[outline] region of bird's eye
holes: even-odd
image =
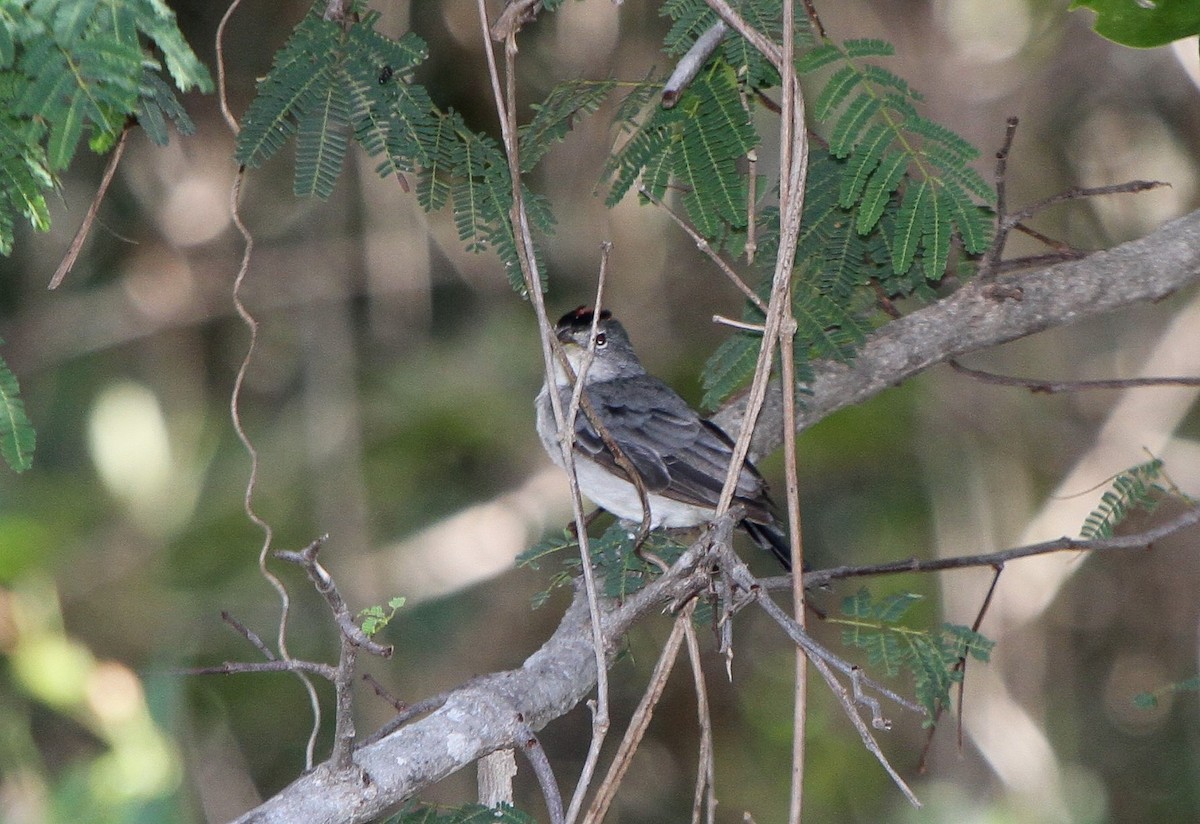
[[[604,348],[607,344],[607,338],[606,333],[602,332],[598,332],[595,337],[595,345],[597,349]]]

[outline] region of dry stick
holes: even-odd
[[[1175,377],[1171,376],[1119,379],[1082,380],[1076,381],[1051,381],[1017,377],[988,372],[965,366],[955,359],[951,359],[946,362],[956,371],[982,382],[991,384],[1026,388],[1035,393],[1053,394],[1102,389],[1122,389],[1169,386],[1194,387],[1200,386],[1200,377]]]
[[[869,683],[856,668],[849,665],[818,644],[799,627],[786,612],[775,603],[758,584],[745,565],[730,551],[724,561],[737,583],[750,592],[754,599],[799,646],[803,647],[809,659],[842,705],[844,711],[858,731],[865,747],[875,756],[896,785],[914,807],[922,807],[920,802],[904,780],[899,775],[882,752],[869,729],[855,708],[855,700],[833,673],[831,666],[841,669],[851,676],[857,694],[859,683]],[[889,723],[878,717],[877,702],[866,702],[873,711],[873,724],[878,728],[886,728]],[[890,692],[875,685],[871,687],[886,695]],[[893,694],[888,697],[899,698]]]
[[[1064,537],[1029,545],[983,554],[923,560],[912,558],[871,565],[838,567],[806,573],[805,582],[808,587],[823,586],[834,580],[859,577],[904,573],[919,573],[1004,564],[1012,560],[1063,551],[1085,551],[1096,552],[1146,549],[1155,542],[1200,523],[1200,506],[1190,508],[1179,516],[1155,528],[1135,534],[1101,539],[1081,539]],[[790,588],[790,576],[777,576],[760,582],[764,588],[772,590]]]
[[[596,792],[581,824],[599,824],[607,814],[619,786],[643,737],[675,663],[684,638],[684,628],[691,615],[691,609],[686,609],[677,617],[671,633],[664,645],[641,700],[632,717],[617,752],[613,758],[608,771]]]
[[[124,126],[117,142],[110,156],[97,191],[86,213],[83,221],[72,241],[67,252],[54,273],[47,287],[50,290],[56,289],[74,266],[95,221],[100,206],[115,175],[119,163],[122,157],[133,122],[129,121]]]
[[[692,818],[693,824],[699,824],[702,808],[707,808],[707,824],[714,824],[717,803],[715,793],[715,769],[712,721],[700,649],[692,617],[695,603],[693,599],[686,608],[685,635],[697,701],[698,722],[700,729],[697,775]]]
[[[845,713],[851,720],[859,734],[864,745],[876,758],[913,807],[921,808],[922,804],[908,785],[893,767],[884,754],[865,723],[855,710],[852,697],[847,693],[844,686],[836,678],[827,663],[815,657],[812,662],[842,706]]]
[[[664,211],[693,241],[698,249],[706,255],[744,295],[749,300],[766,315],[767,306],[762,300],[729,265],[720,256],[711,246],[707,240],[702,236],[684,219],[642,185],[639,183],[639,194]]]
[[[780,74],[784,74],[781,49],[760,32],[749,25],[730,5],[726,0],[706,0],[707,4],[717,13],[719,17],[768,59]]]
[[[700,69],[717,48],[728,30],[728,26],[719,19],[697,39],[676,65],[674,70],[664,85],[661,100],[661,104],[664,109],[671,109],[676,105],[680,96],[696,77]]]
[[[325,599],[340,630],[340,643],[339,660],[334,681],[335,693],[335,728],[331,760],[335,769],[342,770],[351,768],[354,740],[356,733],[353,718],[353,683],[359,649],[388,659],[392,653],[392,647],[379,644],[371,639],[354,621],[332,577],[320,564],[316,556],[326,537],[312,541],[302,552],[278,551],[273,554],[281,560],[302,566],[317,590]]]
[[[563,824],[564,820],[563,803],[553,771],[544,750],[532,729],[526,725],[522,725],[521,749],[529,761],[539,782],[552,824]]]
[[[964,745],[963,732],[964,727],[963,720],[965,689],[965,672],[969,656],[965,654],[958,659],[952,671],[963,672],[963,678],[958,681],[958,700],[956,710],[957,747],[961,753]],[[1000,576],[1004,569],[1003,565],[995,565],[992,580],[970,629],[977,633],[994,597]],[[929,729],[917,766],[917,774],[924,774],[927,769],[927,761],[939,721],[945,709],[944,705],[939,705]]]
[[[406,711],[409,707],[406,703],[392,695],[390,691],[377,679],[370,673],[364,673],[361,679],[370,684],[377,697],[381,698],[392,706],[398,713]]]
[[[230,399],[230,415],[235,432],[249,457],[251,465],[243,497],[243,508],[248,519],[263,532],[263,541],[258,558],[259,573],[276,592],[280,599],[281,608],[277,634],[277,644],[280,656],[285,662],[292,661],[286,645],[287,622],[290,610],[290,597],[282,581],[267,568],[266,563],[273,539],[273,528],[254,510],[253,497],[257,482],[259,459],[258,452],[241,422],[240,402],[246,376],[257,347],[259,324],[242,301],[241,293],[248,271],[253,249],[253,237],[241,218],[239,208],[240,193],[245,171],[243,166],[236,174],[231,188],[229,209],[232,222],[243,239],[243,252],[232,290],[232,300],[236,311],[248,329],[250,338],[238,369]],[[241,0],[232,0],[221,20],[216,35],[220,108],[230,130],[236,137],[240,127],[229,108],[225,81],[224,48],[224,30]],[[296,671],[308,695],[313,716],[313,725],[305,748],[306,770],[313,767],[316,741],[321,722],[321,707],[314,685],[304,672]]]
[[[816,38],[820,40],[825,40],[827,35],[823,25],[818,15],[812,0],[803,0],[803,5],[811,27]]]
[[[424,699],[401,709],[397,716],[360,742],[360,748],[373,744],[386,737],[417,716],[435,711],[443,706],[451,694],[451,690]]]
[[[1056,204],[1078,199],[1112,194],[1137,193],[1170,185],[1162,181],[1131,180],[1123,183],[1094,187],[1073,187],[1028,205],[1004,217],[1001,224],[1010,229],[1037,213]]]
[[[996,211],[997,230],[991,246],[985,255],[979,270],[979,277],[985,279],[994,276],[1001,259],[1010,227],[1005,226],[1007,203],[1006,185],[1007,161],[1019,122],[1017,117],[1011,116],[1007,119],[1005,137],[1001,147],[996,154],[996,164],[994,175],[996,190]]]
[[[238,170],[231,188],[229,209],[232,221],[243,238],[243,253],[232,291],[232,298],[236,310],[249,332],[249,339],[244,356],[239,366],[230,398],[230,414],[233,427],[250,460],[250,470],[243,496],[243,509],[248,519],[263,532],[263,540],[258,557],[259,574],[274,588],[280,600],[281,608],[276,641],[280,657],[285,661],[292,660],[287,648],[286,638],[287,624],[290,611],[290,597],[282,581],[268,569],[267,562],[273,540],[273,528],[254,509],[254,494],[257,484],[260,455],[241,422],[240,401],[247,373],[257,348],[259,325],[242,300],[241,293],[248,270],[253,248],[253,237],[240,217],[239,202],[244,173],[244,168]],[[306,770],[313,768],[316,739],[320,729],[321,707],[315,688],[310,679],[301,672],[296,672],[307,692],[313,714],[313,724],[305,750]]]
[[[502,91],[494,52],[488,38],[487,15],[484,0],[477,0],[477,11],[483,35],[488,70],[508,162],[513,194],[512,219],[518,256],[527,291],[538,321],[546,380],[553,388],[555,373],[552,346],[554,335],[547,316],[521,187],[515,112],[515,26],[505,34],[505,45],[508,92],[507,101]],[[597,698],[593,714],[593,739],[581,778],[566,817],[568,823],[575,820],[609,726],[608,707],[607,658],[603,636],[597,592],[590,564],[590,553],[581,496],[575,471],[572,445],[569,437],[563,444],[564,465],[570,482],[573,512],[583,561],[583,574],[588,602],[597,675]],[[564,432],[565,417],[558,391],[548,392],[553,413],[560,432]]]
[[[225,662],[220,665],[182,669],[178,671],[182,674],[191,675],[264,673],[290,672],[302,674],[309,673],[325,679],[332,683],[336,681],[337,675],[336,668],[327,664],[296,659],[272,660],[264,662]]]
[[[229,108],[226,81],[226,73],[224,55],[224,36],[227,25],[233,14],[240,4],[241,0],[232,0],[222,17],[219,23],[216,34],[216,53],[217,63],[218,97],[219,104],[222,115],[232,133],[236,136],[240,130],[240,125]]]
[[[223,620],[238,632],[262,654],[268,660],[276,660],[276,656],[262,640],[259,635],[236,619],[227,611],[222,611],[221,616]]]

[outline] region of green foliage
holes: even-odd
[[[596,81],[572,80],[557,84],[542,103],[533,105],[534,116],[530,122],[519,129],[519,154],[522,172],[530,172],[550,149],[555,141],[562,141],[580,118],[594,113],[607,98],[617,84],[614,80]]]
[[[1167,490],[1158,482],[1162,477],[1163,462],[1159,459],[1155,459],[1130,468],[1114,477],[1111,488],[1102,495],[1100,503],[1087,517],[1080,532],[1084,539],[1111,538],[1114,530],[1132,511],[1139,510],[1152,513]]]
[[[411,74],[426,56],[426,44],[412,32],[394,41],[374,29],[380,14],[368,11],[347,25],[323,19],[324,2],[317,1],[278,54],[245,116],[238,139],[237,160],[251,167],[260,166],[296,135],[295,193],[302,196],[330,197],[340,173],[351,136],[370,156],[382,158],[377,170],[382,175],[415,176],[418,203],[430,212],[450,205],[458,234],[469,251],[496,250],[514,289],[523,294],[525,290],[511,219],[512,179],[504,152],[492,137],[470,129],[458,112],[437,108],[425,88],[411,81]],[[582,116],[593,113],[617,85],[615,81],[577,81],[560,84],[534,110],[534,119],[519,132],[522,171],[530,171]],[[549,233],[556,222],[545,198],[523,189],[527,213],[534,228]]]
[[[603,581],[603,595],[610,598],[622,599],[638,591],[658,573],[658,567],[633,552],[633,541],[636,531],[618,521],[610,525],[603,534],[590,540],[589,545],[593,567]],[[548,589],[534,596],[533,605],[538,608],[547,601],[552,590],[571,581],[579,569],[579,542],[571,530],[565,529],[558,533],[551,534],[517,556],[517,565],[538,569],[544,560],[555,555],[560,555],[564,569],[553,577]],[[642,545],[642,554],[651,554],[669,564],[678,558],[685,547],[663,531],[652,531]]]
[[[23,401],[19,398],[19,388],[17,379],[4,361],[0,358],[0,455],[11,469],[21,472],[31,467],[36,443],[35,431],[25,412]]]
[[[978,151],[961,136],[919,114],[914,105],[921,97],[901,78],[877,64],[864,63],[863,59],[890,56],[892,47],[881,40],[852,40],[840,45],[828,41],[803,55],[797,69],[807,75],[835,65],[811,109],[814,117],[830,125],[829,154],[848,163],[839,188],[838,206],[855,213],[855,229],[863,236],[875,230],[889,209],[897,215],[890,233],[892,275],[908,277],[911,292],[920,276],[932,281],[941,280],[947,268],[951,237],[957,232],[967,253],[982,254],[990,240],[985,218],[972,197],[991,203],[994,190],[969,163],[978,157]]]
[[[1188,0],[1163,0],[1157,3],[1144,0],[1072,0],[1069,9],[1089,8],[1097,14],[1094,29],[1100,35],[1123,45],[1139,48],[1152,48],[1200,33],[1200,5]]]
[[[656,108],[630,140],[611,158],[603,173],[611,182],[607,205],[615,205],[641,176],[644,187],[656,197],[662,197],[673,180],[684,190],[683,202],[688,215],[702,235],[713,238],[727,228],[745,228],[748,214],[747,180],[737,164],[759,141],[742,101],[735,69],[727,63],[714,62],[696,78],[673,109]]]
[[[21,215],[39,232],[50,228],[45,193],[55,187],[54,174],[68,167],[84,134],[92,151],[103,152],[111,149],[128,123],[135,119],[156,143],[166,144],[166,119],[173,120],[183,134],[195,129],[162,75],[163,65],[146,51],[142,43],[154,43],[178,89],[212,91],[211,78],[179,34],[173,13],[159,0],[24,0],[0,5],[0,255],[12,253],[15,216]]]
[[[899,623],[923,597],[912,593],[899,593],[875,598],[865,588],[842,600],[843,618],[829,620],[843,625],[843,643],[864,649],[870,666],[880,669],[890,678],[907,669],[914,681],[916,698],[928,712],[927,725],[932,724],[938,709],[949,705],[951,687],[963,679],[962,662],[967,656],[987,662],[995,643],[967,627],[945,623],[935,630],[919,630],[904,626]]]
[[[359,624],[365,634],[369,637],[373,636],[388,625],[398,609],[404,605],[406,599],[401,596],[390,598],[386,605],[373,605],[360,611],[358,615]]]
[[[491,808],[478,804],[468,804],[456,808],[440,810],[434,807],[409,804],[401,812],[386,819],[382,824],[535,824],[535,819],[517,808],[504,804]]]

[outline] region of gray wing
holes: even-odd
[[[732,454],[732,443],[726,434],[713,424],[704,420],[674,391],[653,376],[641,375],[595,383],[585,393],[609,434],[640,475],[647,490],[689,504],[713,508],[717,503]],[[576,421],[576,447],[587,457],[624,476],[613,455],[581,409]],[[738,480],[737,497],[752,508],[765,510],[768,504],[764,494],[764,481],[748,463]]]

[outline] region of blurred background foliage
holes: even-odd
[[[229,392],[248,337],[229,296],[242,245],[227,216],[234,144],[210,95],[183,98],[198,133],[160,149],[136,134],[79,264],[57,293],[44,289],[95,191],[104,159],[84,154],[64,176],[48,235],[19,232],[13,256],[0,261],[0,330],[40,439],[33,470],[0,474],[0,821],[225,821],[284,785],[302,769],[309,710],[301,687],[289,676],[183,677],[178,669],[255,656],[220,620],[223,609],[269,638],[279,607],[254,565],[263,538],[241,513],[248,461],[228,422]],[[564,478],[550,467],[533,433],[532,400],[542,377],[532,313],[511,291],[494,257],[463,252],[448,214],[427,214],[358,153],[327,203],[293,198],[289,157],[276,158],[248,178],[242,213],[256,240],[245,300],[262,322],[261,346],[248,376],[242,415],[262,454],[257,503],[284,549],[330,534],[324,559],[354,609],[402,595],[409,600],[383,634],[396,656],[364,665],[398,697],[415,701],[477,674],[518,665],[555,626],[565,595],[530,613],[529,601],[551,572],[511,569],[515,554],[569,518]],[[1139,555],[1071,559],[1052,587],[1036,565],[1012,564],[1000,583],[1009,596],[982,628],[1001,642],[986,673],[968,672],[967,706],[994,712],[958,750],[950,723],[936,733],[927,773],[914,774],[926,735],[916,718],[899,716],[883,747],[928,806],[910,811],[819,686],[812,689],[806,807],[810,821],[1184,821],[1200,819],[1200,720],[1194,694],[1138,711],[1131,696],[1196,673],[1196,536],[1182,535]],[[1156,451],[1184,491],[1200,491],[1199,425],[1191,389],[1142,390],[1132,412],[1111,392],[1047,396],[980,384],[941,368],[820,423],[799,440],[807,553],[814,566],[974,552],[1077,531],[1083,519],[1039,521],[1062,493],[1079,493]],[[1143,195],[1079,201],[1038,216],[1036,228],[1084,249],[1111,246],[1196,208],[1200,125],[1196,41],[1136,52],[1096,37],[1087,15],[1046,0],[817,3],[833,37],[885,37],[897,46],[892,68],[927,94],[926,113],[982,147],[986,175],[1009,114],[1022,118],[1009,165],[1009,202],[1021,205],[1069,187],[1147,178],[1172,185]],[[708,318],[737,312],[741,298],[659,211],[628,198],[610,212],[595,186],[612,139],[603,116],[589,119],[547,158],[529,185],[553,201],[560,225],[546,245],[552,310],[590,301],[601,240],[615,243],[606,302],[624,321],[650,368],[697,402],[701,364],[725,335]],[[707,667],[716,727],[719,820],[784,820],[790,746],[792,652],[762,617],[747,613],[738,621],[732,684],[709,644]],[[971,365],[1041,378],[1085,378],[1200,371],[1195,295],[1184,295],[973,356]],[[523,34],[518,81],[526,102],[541,99],[560,78],[638,78],[670,64],[659,48],[667,26],[652,3],[569,2]],[[387,33],[417,32],[431,47],[416,79],[473,127],[496,133],[473,3],[378,3]],[[696,743],[690,679],[676,674],[611,818],[624,823],[675,820],[691,801]],[[234,15],[225,48],[232,109],[240,113],[308,2],[250,2]],[[876,589],[925,592],[927,618],[970,624],[991,574],[987,570],[877,581]],[[326,609],[295,570],[283,570],[294,596],[292,654],[329,659],[337,647]],[[665,619],[638,628],[612,678],[615,718],[627,718],[669,627]],[[561,782],[577,775],[591,723],[581,707],[541,734]],[[172,2],[188,41],[210,68],[221,3]],[[1065,490],[1058,483],[1122,420],[1122,444]],[[458,803],[474,796],[469,770],[431,790],[429,800]],[[383,724],[391,708],[362,689],[359,730]],[[535,782],[521,775],[518,804],[540,811]],[[859,584],[814,597],[831,609]],[[778,479],[780,456],[761,462]]]

